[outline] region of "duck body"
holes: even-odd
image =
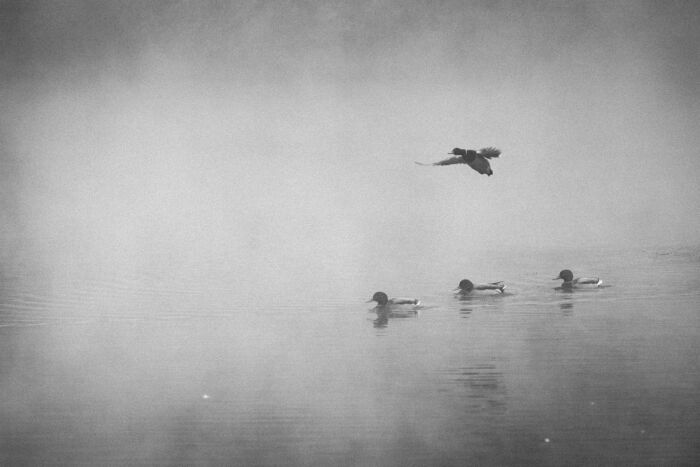
[[[464,279],[460,281],[457,289],[453,292],[464,295],[482,292],[487,292],[487,293],[495,291],[502,294],[507,285],[502,281],[492,282],[484,284],[473,284],[469,279]]]
[[[472,161],[467,163],[471,168],[481,174],[486,174],[484,175],[490,176],[494,174],[491,168],[490,164],[488,160],[482,157],[477,157]]]
[[[383,308],[410,307],[415,307],[420,305],[420,300],[413,298],[390,298],[383,292],[376,292],[373,296],[368,302],[377,302],[377,308]]]
[[[557,277],[551,280],[563,280],[561,287],[564,288],[594,288],[602,286],[602,280],[597,277],[583,277],[575,278],[571,270],[566,269],[561,271]]]
[[[466,150],[459,148],[454,148],[450,154],[461,156],[465,163],[469,165],[474,170],[479,173],[489,176],[493,175],[493,173],[488,158],[500,156],[500,151],[494,148],[484,148],[478,152],[474,150]]]
[[[372,302],[377,302],[377,306],[372,311],[376,312],[377,318],[374,322],[374,326],[378,328],[383,328],[387,326],[390,318],[413,318],[418,315],[420,307],[420,300],[412,298],[390,298],[383,292],[376,292],[373,296],[367,303]]]
[[[466,163],[474,170],[479,173],[489,176],[494,175],[490,165],[489,159],[499,157],[502,151],[492,147],[483,148],[478,151],[470,149],[466,150],[461,148],[455,148],[449,153],[455,157],[430,164],[423,164],[416,162],[420,165],[427,165],[440,166]]]

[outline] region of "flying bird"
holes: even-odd
[[[493,172],[490,166],[489,159],[499,157],[502,151],[493,147],[482,148],[478,151],[471,149],[467,150],[459,148],[454,148],[451,153],[454,157],[433,163],[427,163],[416,162],[416,164],[424,166],[440,166],[466,163],[473,169],[479,173],[491,176]]]

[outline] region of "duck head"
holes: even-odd
[[[569,282],[573,281],[573,274],[571,270],[565,269],[567,270],[562,270],[556,278],[553,278],[553,280],[556,280],[561,279],[565,281],[563,282]]]
[[[376,292],[373,296],[367,303],[372,302],[377,302],[379,306],[383,306],[387,304],[389,300],[387,295],[383,292]]]
[[[459,292],[470,292],[474,289],[474,285],[471,281],[467,279],[464,279],[460,281],[460,282],[457,289],[454,291]]]

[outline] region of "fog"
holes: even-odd
[[[672,302],[677,328],[663,325],[669,335],[678,328],[671,368],[651,345],[638,371],[639,351],[624,346],[621,352],[614,329],[594,314],[611,309],[631,311],[620,318],[630,342],[668,337],[646,329],[636,306],[612,301],[600,311],[598,302],[575,302],[600,327],[600,342],[580,335],[572,356],[593,351],[591,367],[610,360],[610,378],[605,371],[581,372],[575,359],[558,366],[559,341],[546,334],[565,323],[555,302],[541,302],[541,274],[590,262],[591,273],[625,270],[615,258],[633,258],[647,276],[628,276],[629,295],[647,283],[649,257],[607,255],[603,251],[696,243],[700,232],[700,8],[693,2],[0,2],[0,385],[7,396],[0,405],[4,423],[0,461],[221,463],[232,451],[253,463],[316,463],[312,449],[348,450],[361,466],[396,455],[396,464],[427,446],[455,458],[466,449],[464,430],[479,444],[493,411],[511,403],[516,415],[494,429],[496,451],[535,449],[542,413],[529,413],[520,395],[540,397],[527,378],[553,392],[536,401],[560,421],[562,404],[577,415],[576,399],[614,401],[642,387],[654,394],[675,384],[681,397],[644,399],[633,412],[678,429],[674,416],[695,401],[692,372],[682,368],[696,354],[692,350],[696,317],[682,301],[650,301],[649,316]],[[375,292],[435,294],[477,271],[482,281],[534,273],[519,285],[530,288],[518,307],[543,308],[547,314],[502,313],[505,301],[487,303],[486,309],[441,298],[445,312],[419,326],[403,328],[407,335],[373,330],[361,315],[361,303]],[[482,176],[465,166],[421,167],[413,163],[439,161],[453,148],[499,147],[503,155],[491,162],[494,175]],[[617,381],[616,359],[639,379],[556,392],[565,374],[549,374],[549,367]],[[488,384],[468,380],[445,391],[437,370],[469,375],[469,368],[486,368]],[[696,281],[682,277],[675,263],[662,270],[674,287]],[[630,434],[618,425],[600,422],[629,446]],[[599,250],[597,255],[579,255],[577,265],[566,252],[579,248]],[[476,396],[500,403],[475,412]],[[542,360],[542,371],[511,371]],[[592,452],[604,436],[593,433]],[[201,405],[210,395],[214,408]]]
[[[1,155],[0,245],[7,258],[10,251],[28,251],[23,260],[55,275],[95,269],[132,272],[167,264],[167,269],[237,272],[254,283],[287,284],[312,271],[304,288],[321,277],[334,287],[379,268],[378,277],[401,269],[402,250],[425,251],[426,258],[470,255],[505,247],[638,246],[695,242],[700,228],[698,174],[699,56],[698,8],[689,2],[440,2],[377,2],[360,3],[200,2],[4,2],[2,6]],[[419,167],[412,162],[441,160],[454,146],[476,148],[493,145],[504,151],[493,163],[494,177],[480,176],[465,166]]]

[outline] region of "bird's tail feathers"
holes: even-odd
[[[501,152],[499,149],[492,147],[485,147],[487,148],[482,148],[479,152],[480,155],[486,158],[495,158],[500,156]]]

